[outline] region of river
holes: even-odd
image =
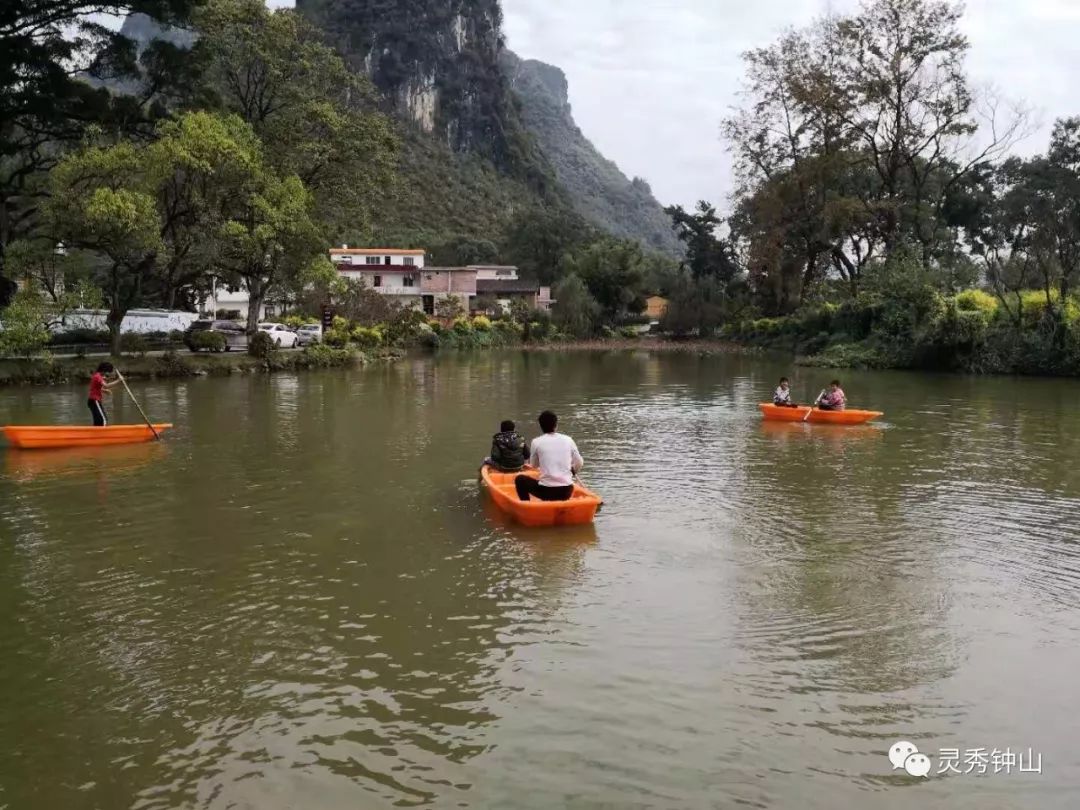
[[[816,394],[832,374],[750,357],[665,354],[491,352],[416,359],[359,370],[141,384],[134,389],[154,419],[176,423],[165,442],[91,452],[0,452],[0,808],[288,808],[449,807],[1072,808],[1080,792],[1075,713],[1080,695],[1080,383],[1075,381],[845,372],[849,403],[888,412],[876,427],[763,424],[754,405],[788,372],[797,398]],[[475,470],[502,418],[515,418],[534,436],[536,412],[554,408],[586,457],[585,480],[606,499],[594,527],[524,530],[505,524],[478,492]],[[86,421],[81,387],[0,391],[0,424]],[[886,752],[901,739],[930,755],[933,770],[923,779],[892,767]],[[118,398],[113,421],[138,422],[136,409]]]

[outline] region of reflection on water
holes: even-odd
[[[610,352],[560,355],[492,352],[403,362],[359,371],[143,385],[136,393],[151,415],[177,424],[165,444],[47,453],[5,452],[0,480],[0,733],[9,743],[0,768],[0,807],[728,807],[1070,807],[1080,765],[1072,751],[1071,713],[1080,631],[1080,481],[1072,461],[1080,450],[1075,382],[852,373],[843,380],[853,403],[887,411],[883,423],[852,427],[761,422],[755,406],[785,372],[802,399],[821,389],[821,373],[756,359]],[[501,418],[516,418],[529,434],[541,407],[554,407],[586,456],[586,480],[606,500],[595,526],[525,530],[507,522],[477,487],[476,469]],[[893,774],[884,752],[901,737],[923,749],[1031,746],[1044,754],[1043,776],[910,777]],[[0,398],[0,421],[48,423],[83,419],[80,391],[26,389]],[[116,421],[139,419],[121,397]]]

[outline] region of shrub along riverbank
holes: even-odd
[[[352,367],[376,360],[397,358],[401,352],[390,350],[367,353],[352,349],[316,345],[297,352],[273,351],[262,357],[240,354],[191,354],[169,351],[157,356],[135,356],[114,358],[113,362],[128,379],[161,379],[304,370],[320,368]],[[0,360],[0,385],[53,385],[86,382],[101,358],[64,358],[38,357],[24,360]]]
[[[828,367],[915,369],[958,372],[1074,376],[1080,375],[1080,305],[1072,296],[1063,300],[1056,291],[1025,291],[999,297],[975,288],[948,296],[926,285],[915,285],[862,295],[837,305],[828,303],[809,307],[785,317],[745,320],[727,325],[719,331],[720,337],[737,343],[795,353],[800,364]]]

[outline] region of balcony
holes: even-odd
[[[418,296],[422,294],[419,286],[390,285],[384,284],[378,286],[372,286],[371,289],[383,295],[405,295]]]

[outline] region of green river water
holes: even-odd
[[[0,808],[676,808],[1073,808],[1080,802],[1076,709],[1080,700],[1080,382],[852,372],[842,375],[850,404],[887,411],[880,425],[854,428],[763,423],[755,407],[787,372],[798,398],[816,395],[831,373],[788,369],[767,358],[636,353],[490,354],[416,358],[361,370],[134,385],[147,412],[176,426],[164,443],[79,452],[0,452]],[[477,489],[476,469],[501,418],[515,418],[535,436],[535,414],[546,406],[556,410],[586,459],[584,478],[607,502],[593,527],[525,530],[504,523]],[[82,387],[0,391],[0,424],[86,422]],[[930,755],[933,769],[925,779],[892,767],[886,751],[900,739]],[[138,422],[136,409],[118,397],[114,422]]]

